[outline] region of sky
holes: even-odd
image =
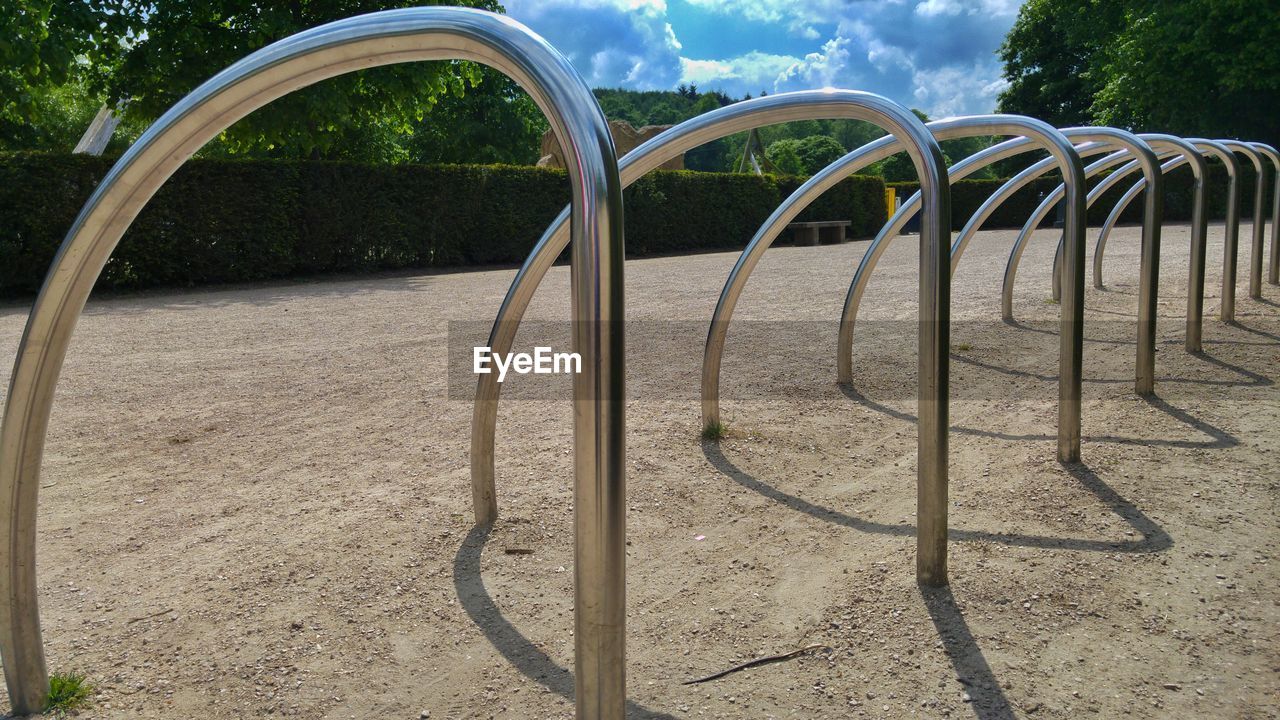
[[[733,97],[828,87],[863,90],[878,93],[937,118],[994,111],[997,95],[1004,86],[997,51],[1023,0],[502,0],[508,14],[547,39],[570,59],[592,87],[617,87],[640,90],[666,90],[694,82],[700,90],[720,90]]]

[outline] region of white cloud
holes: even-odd
[[[853,79],[849,48],[851,42],[848,38],[836,37],[824,43],[820,52],[810,53],[802,60],[795,63],[779,74],[775,82],[775,89],[780,90],[831,87],[849,87]]]
[[[592,87],[626,86],[635,89],[670,89],[679,82],[681,69],[680,57],[681,45],[667,17],[666,0],[559,0],[552,2],[537,0],[505,0],[508,13],[544,37],[567,56]]]
[[[748,88],[745,92],[755,93],[762,89],[772,91],[780,74],[801,60],[792,56],[753,52],[741,56],[723,60],[696,60],[681,57],[682,70],[681,83],[697,83],[705,88],[717,87],[727,83]]]
[[[763,32],[783,32],[814,49],[802,57],[754,51],[735,56],[700,55],[681,43],[669,19],[666,0],[506,0],[509,13],[543,35],[568,56],[593,86],[622,86],[637,89],[670,89],[681,83],[694,83],[704,89],[718,89],[733,96],[831,86],[875,92],[921,109],[933,116],[991,112],[1004,85],[995,52],[1023,0],[685,0],[705,11],[761,24]]]
[[[1000,76],[999,63],[993,60],[975,67],[958,65],[914,71],[912,79],[912,92],[920,107],[927,108],[926,112],[934,118],[989,112],[994,108],[998,94],[1007,84]]]

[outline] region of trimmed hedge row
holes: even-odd
[[[1048,194],[1062,183],[1057,173],[1050,177],[1037,178],[1000,205],[984,225],[985,228],[1020,228]],[[1007,180],[967,179],[952,183],[952,230],[959,231],[973,214]],[[1164,217],[1166,221],[1189,221],[1192,209],[1194,177],[1189,168],[1182,167],[1164,175]],[[1211,161],[1209,168],[1207,205],[1210,219],[1221,219],[1226,214],[1227,176],[1224,165]],[[1090,208],[1088,217],[1090,226],[1100,226],[1126,191],[1143,176],[1139,173],[1134,173],[1105,192]],[[1250,163],[1242,160],[1239,186],[1241,219],[1248,222],[1252,219],[1256,172]],[[1127,208],[1120,218],[1121,223],[1141,223],[1143,203],[1140,195]],[[917,182],[895,182],[889,184],[903,201],[920,188]],[[1106,175],[1100,175],[1089,179],[1090,190]],[[1050,212],[1043,225],[1051,225],[1055,215]]]
[[[564,171],[526,167],[461,165],[371,165],[327,162],[194,160],[185,164],[144,208],[105,267],[97,287],[121,289],[251,281],[290,276],[389,269],[520,263],[570,197]],[[627,256],[742,247],[774,209],[803,182],[804,178],[662,171],[651,173],[625,191]],[[114,161],[89,156],[22,153],[0,155],[0,297],[35,293],[75,216]],[[879,177],[853,176],[831,190],[800,215],[799,220],[852,220],[854,237],[872,237],[885,222],[884,184]],[[986,227],[1019,227],[1058,180],[1042,177],[1003,204]],[[965,180],[952,184],[953,225],[958,229],[1003,180]],[[1183,168],[1166,176],[1166,219],[1190,219],[1192,175]],[[1211,164],[1210,218],[1222,218],[1225,205],[1225,170]],[[1130,182],[1113,189],[1090,212],[1090,223],[1099,225]],[[1253,167],[1243,162],[1242,219],[1252,216]],[[917,183],[892,183],[903,200],[917,189]],[[1123,220],[1140,222],[1141,202],[1132,203]]]
[[[250,281],[289,276],[388,269],[520,263],[570,197],[566,172],[532,167],[456,165],[372,165],[326,162],[198,160],[187,162],[144,208],[105,267],[97,287],[119,289]],[[772,211],[802,180],[798,178],[686,172],[653,172],[626,190],[626,238],[628,256],[743,246]],[[84,203],[114,160],[77,155],[19,153],[0,156],[0,296],[36,293],[57,249]],[[826,194],[802,215],[802,219],[852,219],[855,236],[871,236],[885,220],[881,179],[856,175]]]

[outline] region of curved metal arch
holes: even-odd
[[[900,144],[886,142],[882,139],[851,152],[817,174],[795,191],[764,223],[742,253],[727,279],[714,312],[705,349],[702,370],[702,409],[704,426],[719,422],[719,378],[726,335],[733,311],[748,279],[764,253],[790,221],[825,191],[861,167],[900,151]],[[944,119],[926,125],[937,141],[977,135],[1024,135],[983,150],[952,167],[948,174],[949,182],[964,177],[995,161],[1033,150],[1046,149],[1055,154],[1070,177],[1081,166],[1072,145],[1049,125],[1035,119],[1006,115],[989,115]],[[1069,348],[1064,355],[1064,386],[1059,455],[1074,461],[1079,456],[1079,392],[1071,393],[1071,387],[1078,387],[1079,364],[1072,366],[1071,359],[1076,357]],[[871,256],[873,265],[884,249],[883,234],[872,243],[864,257],[863,264]],[[851,382],[851,361],[847,368],[842,356],[837,363],[841,382]],[[1072,330],[1081,326],[1064,324],[1065,349],[1073,340]],[[1072,316],[1068,308],[1064,317]],[[916,206],[920,198],[913,197]]]
[[[949,363],[949,273],[941,272],[949,263],[949,246],[944,241],[949,215],[949,190],[940,149],[923,124],[911,111],[881,96],[858,91],[827,89],[765,96],[727,106],[686,121],[653,138],[626,155],[619,165],[624,187],[679,153],[719,137],[764,125],[804,119],[856,119],[875,123],[907,141],[907,147],[929,197],[921,236],[919,354],[920,400],[918,487],[917,578],[924,583],[937,586],[946,583],[946,543]],[[532,294],[564,245],[563,213],[544,234],[513,282],[499,311],[488,343],[493,352],[508,352]],[[473,416],[472,481],[477,523],[491,522],[497,514],[494,486],[494,444],[499,386],[491,375],[480,375]]]
[[[816,174],[792,193],[763,224],[741,254],[723,288],[712,322],[713,329],[719,325],[725,333],[738,297],[762,255],[772,244],[790,221],[824,192],[849,175],[868,165],[901,151],[901,145],[893,138],[883,138],[850,152]],[[724,332],[709,336],[703,365],[702,404],[704,425],[719,422],[718,381],[722,355]],[[1041,148],[1026,137],[1018,137],[984,149],[954,166],[948,172],[949,182],[966,176],[993,162]],[[958,136],[955,123],[971,118],[957,118],[930,122],[926,125],[938,141]],[[918,206],[920,198],[913,196],[912,200]],[[972,134],[988,134],[975,130]],[[849,382],[842,375],[840,382]]]
[[[1217,141],[1232,151],[1246,156],[1253,164],[1256,176],[1254,200],[1254,211],[1252,233],[1252,247],[1249,283],[1249,296],[1256,299],[1261,297],[1262,260],[1265,234],[1265,212],[1266,178],[1263,162],[1263,153],[1251,143],[1241,141],[1224,139]],[[1232,316],[1234,316],[1234,283],[1232,289]],[[1237,260],[1233,253],[1232,266],[1236,265]]]
[[[1188,285],[1188,297],[1185,338],[1185,347],[1188,352],[1200,352],[1202,348],[1203,308],[1207,230],[1207,184],[1208,170],[1202,151],[1186,140],[1163,134],[1139,134],[1154,148],[1163,148],[1162,156],[1174,153],[1178,156],[1160,167],[1165,174],[1189,162],[1194,176]],[[1104,223],[1095,246],[1093,265],[1093,285],[1102,290],[1102,267],[1108,236],[1123,211],[1147,185],[1144,179],[1134,184],[1119,200]],[[1130,165],[1106,179],[1116,178],[1117,182],[1131,172]]]
[[[0,432],[0,514],[7,551],[0,567],[0,648],[14,712],[40,711],[48,689],[36,594],[35,529],[40,463],[56,383],[76,321],[103,266],[130,223],[156,190],[203,144],[244,115],[293,90],[358,69],[418,60],[467,59],[495,67],[518,81],[544,111],[572,162],[568,163],[573,196],[573,254],[574,346],[582,357],[582,373],[575,378],[575,626],[578,717],[623,718],[625,697],[624,648],[624,397],[622,200],[613,145],[606,121],[591,92],[567,60],[543,40],[509,18],[471,9],[428,7],[374,13],[323,25],[269,45],[214,76],[163,114],[116,163],[81,211],[56,257],[32,311],[18,351]]]
[[[1157,157],[1148,144],[1133,134],[1112,128],[1087,127],[1062,130],[1068,137],[1106,142],[1128,149],[1140,164],[1148,184],[1145,196],[1141,249],[1135,372],[1135,393],[1142,395],[1154,393],[1155,340],[1158,294],[1159,249],[1163,209],[1162,177]],[[1018,265],[1029,238],[1015,244],[1006,267],[1002,293],[1002,314],[1005,320],[1012,320],[1012,295]]]
[[[1223,322],[1233,322],[1236,278],[1237,269],[1236,262],[1239,226],[1239,187],[1240,163],[1234,152],[1218,141],[1201,138],[1187,138],[1187,140],[1207,157],[1212,156],[1223,162],[1228,176],[1224,230],[1224,244],[1222,290],[1222,299],[1220,304],[1219,319]]]
[[[861,299],[877,261],[887,242],[898,234],[918,208],[918,196],[912,196],[881,230],[860,262],[850,286],[842,313],[837,351],[837,363],[841,373],[841,382],[852,382],[852,338]],[[993,199],[1006,197],[1057,165],[1059,161],[1054,156],[1040,161],[1011,179],[983,204],[967,224],[952,246],[952,269],[953,274],[964,251],[976,230],[998,205]],[[1098,154],[1111,148],[1111,143],[1086,140],[1073,148],[1073,153],[1079,157]],[[983,153],[977,153],[956,166],[959,170],[971,161],[981,157]],[[1118,158],[1118,153],[1108,157]]]
[[[1133,156],[1128,150],[1122,149],[1096,162],[1085,168],[1086,179],[1121,164],[1126,163],[1123,167],[1109,175],[1088,192],[1086,199],[1086,211],[1096,202],[1099,197],[1131,172],[1140,169],[1140,162],[1129,159]],[[1038,228],[1048,214],[1063,196],[1061,184],[1045,197],[1029,217],[1020,230],[1014,244],[1028,242],[1028,236]],[[1061,279],[1058,272],[1063,244],[1060,240],[1053,262],[1052,287],[1052,298],[1056,303],[1061,297]]]
[[[1054,161],[1050,158],[1038,162],[1020,172],[1010,179],[980,205],[958,234],[953,244],[953,274],[958,265],[959,259],[976,233],[1005,200],[1013,194],[1053,168]],[[1110,143],[1085,142],[1075,145],[1075,151],[1083,158],[1111,150]],[[906,220],[904,216],[900,222],[905,225]],[[1120,157],[1119,153],[1115,153],[1114,157]],[[901,225],[895,226],[900,229]]]
[[[1197,246],[1203,243],[1207,230],[1207,218],[1205,214],[1207,166],[1202,152],[1190,143],[1174,136],[1159,134],[1140,134],[1154,149],[1158,149],[1158,155],[1163,162],[1161,169],[1162,174],[1167,174],[1174,169],[1190,163],[1194,179],[1193,190],[1192,240],[1193,264]],[[1102,278],[1103,261],[1108,235],[1120,213],[1113,209],[1097,238],[1093,262],[1093,286],[1098,289],[1104,289]],[[1097,186],[1109,189],[1138,169],[1137,162],[1131,162],[1109,176]],[[1141,179],[1123,195],[1125,206],[1147,185],[1145,179]]]
[[[1205,192],[1204,179],[1207,171],[1202,155],[1193,146],[1177,137],[1163,134],[1140,134],[1139,138],[1149,143],[1153,149],[1162,148],[1157,154],[1161,161],[1176,154],[1181,156],[1180,162],[1162,164],[1160,173],[1165,174],[1175,167],[1191,162],[1195,179],[1194,190],[1191,248],[1191,264],[1193,271],[1199,258],[1199,300],[1203,300],[1203,248],[1207,231],[1207,220],[1204,215]],[[1103,194],[1126,177],[1140,169],[1140,163],[1134,160],[1105,178],[1090,191],[1086,206],[1091,207]],[[1027,237],[1043,220],[1052,206],[1063,195],[1059,185],[1040,205],[1020,231],[1017,242],[1027,242]],[[1101,274],[1107,234],[1104,228],[1095,247],[1093,262],[1093,286],[1098,289],[1103,289]],[[1063,246],[1060,240],[1053,262],[1052,283],[1052,299],[1057,302],[1060,298],[1060,280],[1059,265]],[[1192,335],[1199,336],[1199,306],[1189,307],[1189,325]],[[1097,169],[1087,169],[1087,174],[1092,175],[1106,168],[1100,162]],[[1126,159],[1133,156],[1127,149],[1117,153]],[[1146,179],[1139,181],[1139,191],[1146,188]],[[1198,339],[1192,343],[1198,351],[1200,344]]]
[[[1273,194],[1270,261],[1268,273],[1268,282],[1273,285],[1280,284],[1280,151],[1273,147],[1264,143],[1254,142],[1249,144],[1269,157],[1273,166]]]

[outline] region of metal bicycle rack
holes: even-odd
[[[1178,156],[1160,166],[1164,174],[1190,163],[1194,179],[1188,283],[1188,296],[1185,338],[1185,347],[1188,352],[1200,352],[1202,348],[1204,287],[1208,220],[1207,213],[1207,180],[1208,170],[1202,151],[1195,145],[1182,139],[1160,134],[1141,134],[1141,138],[1145,140],[1154,148],[1164,148],[1163,156],[1171,153]],[[1144,178],[1127,190],[1111,211],[1100,232],[1095,246],[1093,264],[1093,283],[1095,288],[1103,289],[1102,273],[1104,256],[1108,237],[1120,216],[1132,201],[1147,186]],[[1137,166],[1131,163],[1108,177],[1099,187],[1111,187],[1130,174]]]
[[[952,272],[954,273],[966,248],[976,231],[997,207],[995,200],[1000,193],[1006,191],[1010,194],[1028,184],[1037,177],[1052,169],[1059,162],[1051,156],[1036,163],[1017,175],[978,208],[954,241],[952,247]],[[866,260],[873,252],[869,249],[854,276],[842,315],[840,339],[837,350],[838,365],[851,381],[852,368],[852,337],[860,302],[874,264]],[[1029,141],[1020,139],[1005,142],[976,153],[953,167],[953,172],[968,174],[983,166],[1007,156],[1001,150],[1010,144],[1027,145]],[[880,232],[873,244],[895,237],[905,226],[915,209],[917,200],[914,196],[905,203]],[[1108,143],[1086,142],[1074,147],[1074,152],[1082,158],[1109,150]],[[1117,153],[1109,157],[1119,160],[1121,156]],[[1020,152],[1035,149],[1025,146]]]
[[[1273,200],[1272,207],[1271,250],[1268,277],[1268,282],[1273,285],[1280,284],[1280,151],[1269,145],[1257,142],[1250,142],[1253,147],[1270,158],[1273,166]],[[1259,252],[1259,263],[1261,258]]]
[[[791,220],[830,187],[869,164],[901,151],[902,146],[892,138],[883,138],[851,152],[827,167],[802,185],[766,220],[742,253],[726,281],[710,325],[702,369],[702,408],[704,425],[719,422],[719,377],[726,335],[735,305],[760,258]],[[960,179],[995,161],[1037,149],[1048,150],[1068,178],[1080,178],[1078,187],[1083,188],[1083,170],[1078,156],[1068,140],[1046,123],[1022,116],[988,115],[939,120],[925,125],[937,140],[979,135],[1016,135],[1023,136],[986,149],[949,170],[948,182]],[[1059,457],[1071,461],[1079,459],[1080,417],[1080,368],[1082,356],[1082,305],[1064,304],[1063,317],[1059,438]],[[883,230],[865,253],[863,263],[873,267],[886,246],[886,235]],[[839,382],[852,382],[852,357],[842,352],[837,359]],[[1080,212],[1069,217],[1070,229],[1078,238],[1083,263],[1084,225],[1082,204]],[[841,350],[851,343],[852,324],[841,321]],[[917,208],[921,201],[918,193],[907,204]],[[954,268],[956,258],[954,247],[949,272]]]
[[[1112,128],[1084,127],[1062,129],[1062,133],[1077,143],[1100,143],[1093,147],[1118,147],[1126,149],[1135,155],[1149,184],[1146,195],[1140,274],[1137,355],[1135,375],[1135,391],[1139,394],[1151,394],[1154,390],[1155,322],[1158,289],[1157,284],[1160,223],[1162,216],[1161,174],[1157,157],[1147,144],[1130,133]],[[1015,192],[1049,169],[1043,163],[1014,177],[985,201],[962,231],[957,243],[966,243],[985,219]],[[1018,265],[1027,243],[1025,238],[1012,248],[1005,270],[1002,291],[1002,320],[1013,322],[1012,293]],[[1078,147],[1083,155],[1086,150]]]
[[[1217,141],[1233,152],[1245,155],[1252,163],[1255,169],[1256,180],[1255,184],[1251,263],[1249,283],[1249,296],[1256,299],[1261,297],[1262,260],[1265,232],[1265,184],[1266,180],[1262,152],[1251,143],[1235,140],[1221,139]],[[1234,281],[1231,288],[1231,317],[1234,318]],[[1237,263],[1236,252],[1238,248],[1232,247],[1231,263],[1234,269]],[[1224,293],[1224,304],[1228,301]]]
[[[686,121],[645,142],[622,159],[619,168],[624,187],[673,156],[711,140],[764,125],[805,119],[856,119],[875,123],[904,139],[926,193],[926,216],[922,224],[920,264],[919,384],[917,577],[930,586],[946,584],[948,414],[950,275],[943,270],[949,266],[949,186],[940,149],[927,129],[911,111],[882,97],[858,91],[826,89],[761,97],[733,104]],[[565,243],[562,215],[544,234],[513,281],[495,321],[488,345],[496,353],[509,352],[521,319],[533,293]],[[494,485],[494,443],[499,385],[491,374],[479,376],[472,434],[472,479],[477,523],[492,522],[497,513]]]
[[[1190,254],[1190,277],[1186,340],[1186,347],[1193,352],[1201,348],[1204,263],[1204,248],[1207,231],[1207,219],[1205,215],[1206,189],[1204,181],[1207,169],[1202,155],[1194,146],[1179,138],[1162,134],[1144,134],[1137,136],[1157,150],[1161,160],[1174,155],[1179,157],[1159,167],[1162,174],[1190,162],[1195,177]],[[1047,195],[1022,227],[1016,242],[1023,245],[1063,195],[1062,185]],[[1106,177],[1089,192],[1086,204],[1089,208],[1110,189],[1141,167],[1140,161],[1133,160]],[[1108,231],[1105,225],[1096,245],[1093,260],[1093,286],[1102,290],[1102,263]],[[1086,168],[1086,176],[1092,176],[1132,157],[1132,153],[1127,148]],[[1060,300],[1060,277],[1059,266],[1062,250],[1061,240],[1054,258],[1052,276],[1052,299]],[[1128,192],[1129,201],[1147,186],[1144,178]],[[1119,203],[1111,215],[1115,219],[1123,209]]]
[[[6,544],[0,566],[0,647],[10,699],[15,713],[40,712],[49,688],[37,602],[35,548],[40,465],[55,388],[74,326],[99,273],[132,220],[163,183],[202,145],[241,117],[279,97],[323,79],[374,66],[421,60],[466,59],[492,66],[514,78],[537,101],[573,162],[568,163],[574,199],[572,209],[574,347],[584,362],[574,385],[576,579],[575,583],[577,716],[621,720],[625,701],[624,644],[624,395],[622,198],[611,135],[590,89],[567,61],[546,42],[510,19],[478,10],[431,7],[380,12],[331,23],[298,34],[257,51],[210,79],[169,110],[120,158],[83,208],[57,255],[28,320],[15,363],[0,434],[0,519]]]

